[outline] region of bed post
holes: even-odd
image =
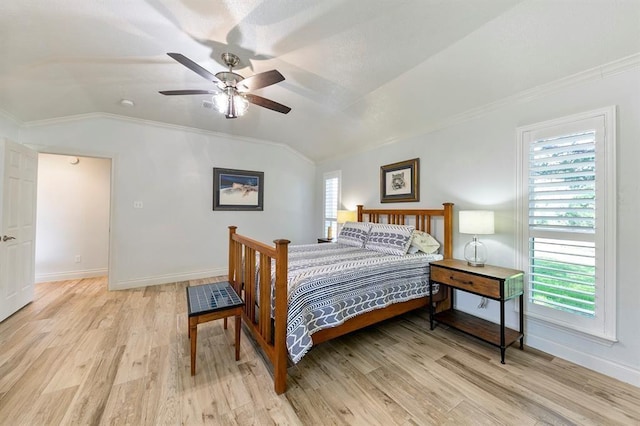
[[[361,205],[357,205],[357,220],[358,222],[362,222],[363,220],[363,212],[362,214],[363,208],[365,206]]]
[[[449,259],[453,258],[453,237],[452,239],[453,231],[453,203],[448,202],[443,204],[444,208],[444,249],[443,253],[444,259]],[[445,298],[435,304],[435,312],[441,312],[452,308],[452,289],[447,287]]]
[[[228,281],[240,295],[239,283],[236,283],[236,278],[234,273],[235,269],[235,261],[236,263],[235,254],[236,254],[235,247],[235,241],[233,240],[233,236],[236,232],[237,226],[228,226],[229,232],[229,241],[228,264]]]
[[[274,241],[275,245],[276,255],[275,288],[275,309],[274,328],[274,358],[273,362],[274,368],[274,389],[277,394],[281,394],[285,392],[286,388],[287,372],[287,364],[286,333],[288,306],[288,248],[289,240],[280,239]]]
[[[444,208],[444,252],[443,254],[445,259],[449,259],[453,258],[453,207],[453,203],[448,202],[443,204]]]

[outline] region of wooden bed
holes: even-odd
[[[272,364],[274,379],[274,388],[278,395],[286,391],[288,353],[286,345],[288,249],[290,241],[282,239],[274,241],[275,246],[268,245],[236,233],[237,226],[229,226],[229,281],[243,298],[245,302],[243,318],[245,324]],[[443,209],[366,209],[360,204],[357,211],[358,222],[367,222],[412,225],[417,229],[431,234],[437,220],[443,220],[443,237],[439,238],[444,258],[452,258],[452,233],[453,203],[443,203]],[[400,303],[359,315],[338,326],[313,333],[312,339],[314,345],[382,321],[428,305],[428,296]],[[269,309],[256,310],[256,306],[269,306],[271,302],[270,286],[264,285],[260,286],[260,294],[254,294],[256,270],[256,262],[242,262],[242,259],[252,259],[259,255],[259,276],[262,283],[271,282],[272,268],[275,268],[275,314],[272,322]],[[442,291],[434,299],[437,312],[450,308],[450,297]]]

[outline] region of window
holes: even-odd
[[[615,203],[616,199],[615,150],[615,107],[604,109],[524,127],[518,129],[518,214],[521,225],[518,236],[519,267],[526,271],[527,287],[527,315],[608,340],[615,340],[616,295],[615,268]]]
[[[324,232],[323,236],[328,238],[336,236],[337,228],[337,216],[340,200],[340,191],[341,175],[340,171],[336,171],[332,172],[324,173],[324,197],[323,204],[324,208],[323,213],[323,225]]]

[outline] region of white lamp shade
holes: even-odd
[[[337,215],[337,222],[342,224],[348,222],[355,222],[357,219],[357,212],[355,211],[343,210],[338,210]]]
[[[476,210],[471,211],[459,211],[459,232],[462,234],[471,234],[475,235],[488,234],[494,234],[494,211]]]

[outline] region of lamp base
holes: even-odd
[[[466,261],[469,266],[478,267],[483,267],[487,259],[487,252],[486,248],[477,238],[477,236],[474,236],[472,241],[468,242],[465,246],[464,251],[464,256]]]

